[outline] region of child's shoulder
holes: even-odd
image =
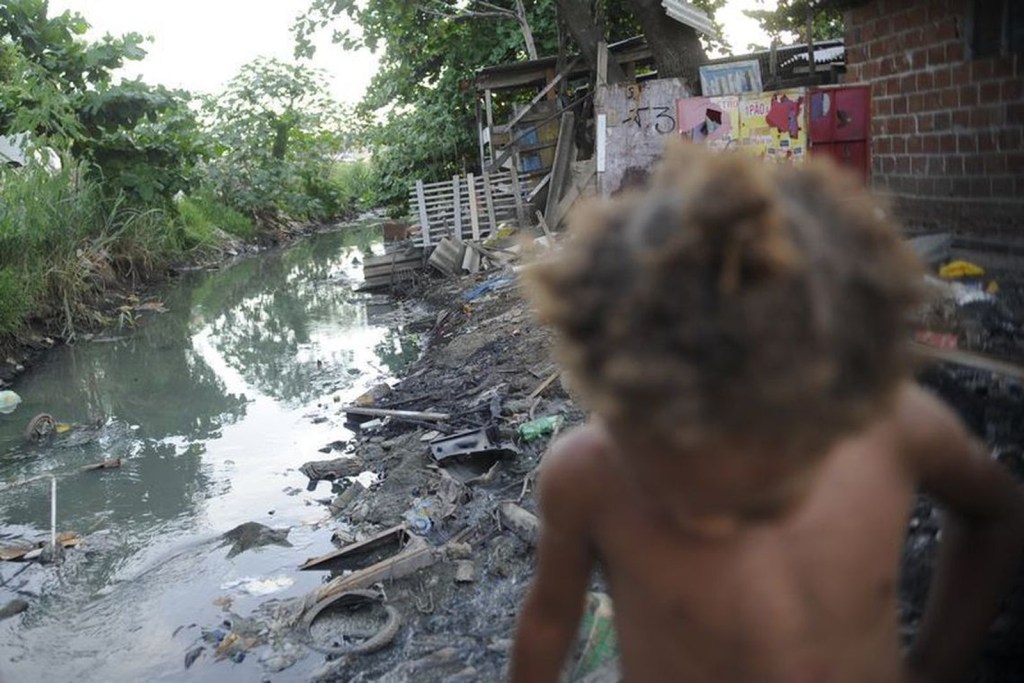
[[[599,501],[611,474],[611,464],[608,456],[611,443],[609,435],[599,424],[591,422],[571,430],[558,438],[544,456],[540,474],[540,493],[542,506],[573,507],[577,512],[590,509]]]

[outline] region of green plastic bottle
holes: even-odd
[[[551,415],[534,420],[523,424],[519,426],[518,431],[519,435],[524,441],[529,442],[551,434],[563,424],[563,417],[560,415]]]

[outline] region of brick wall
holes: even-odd
[[[1024,238],[1024,67],[1021,55],[971,59],[966,31],[970,0],[875,0],[846,12],[847,82],[870,82],[873,96],[872,165],[874,186],[891,194],[902,217],[909,227],[945,229],[1001,237]]]

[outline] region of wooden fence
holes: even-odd
[[[429,248],[445,237],[477,241],[494,235],[501,224],[511,222],[523,227],[528,226],[527,202],[528,186],[514,170],[491,174],[455,176],[450,180],[432,183],[417,182],[410,189],[410,206],[414,207],[419,225],[413,239],[415,246]]]

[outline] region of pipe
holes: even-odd
[[[55,475],[50,475],[51,479],[51,547],[56,548],[56,510],[57,488],[57,481]]]

